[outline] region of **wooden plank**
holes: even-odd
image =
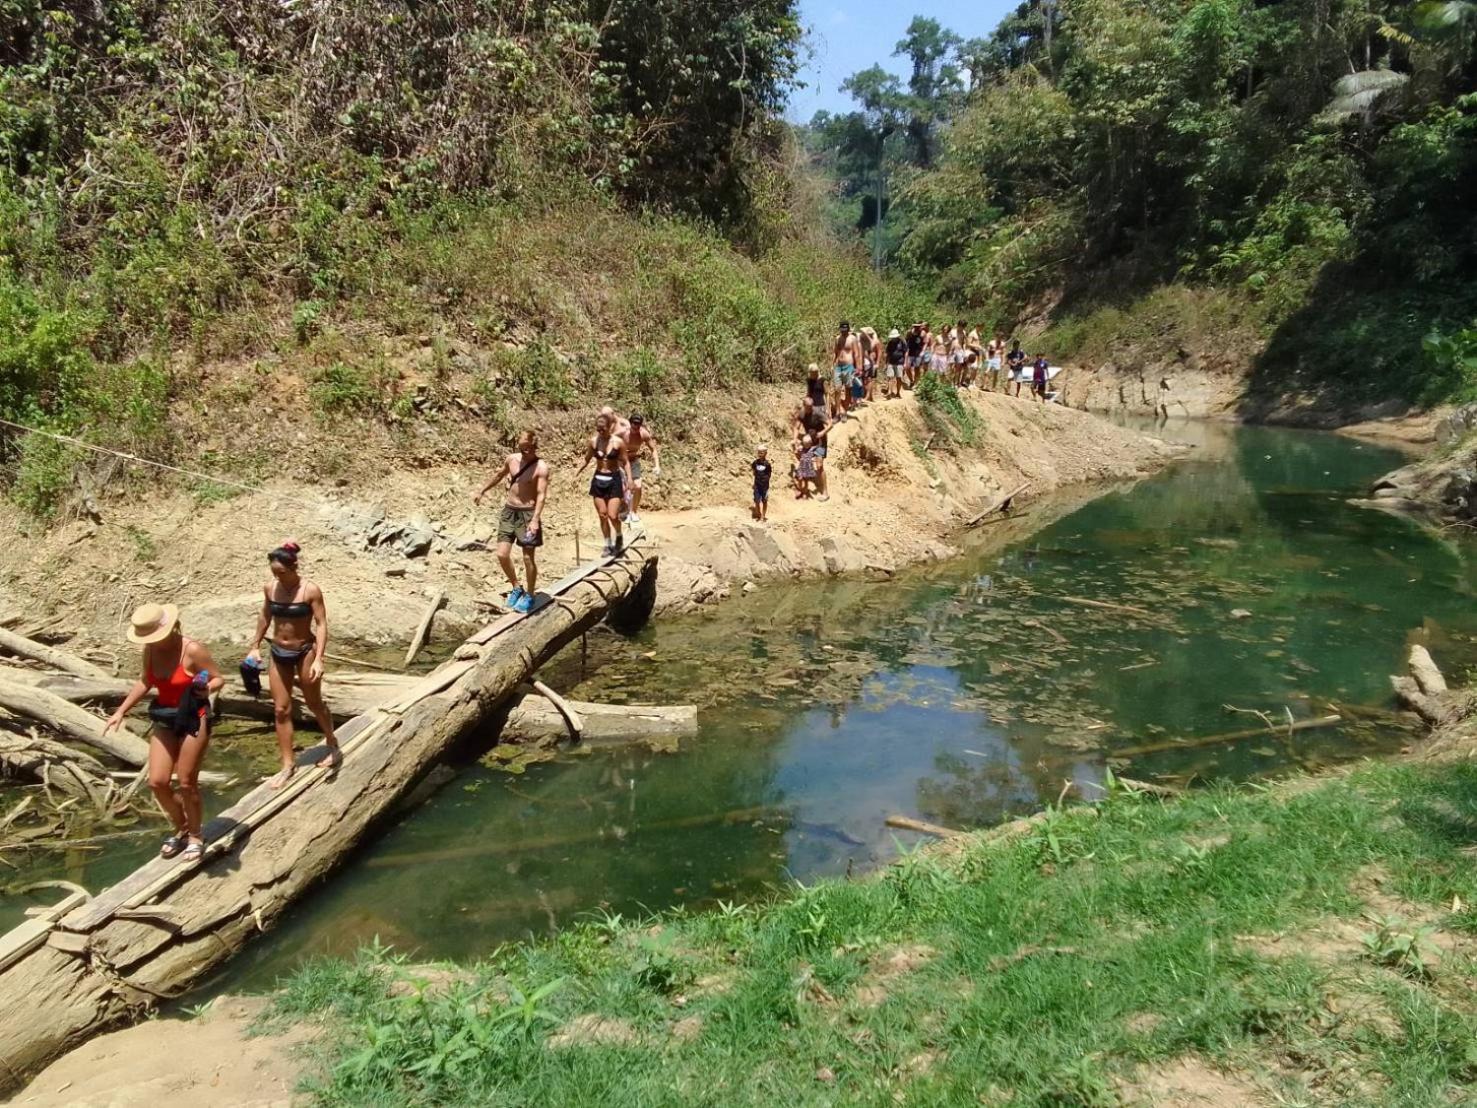
[[[42,919],[26,920],[0,937],[0,971],[4,970],[31,952],[45,943],[47,936],[55,925],[54,921]]]
[[[206,823],[201,832],[206,844],[202,858],[195,862],[158,858],[150,861],[116,884],[102,891],[89,903],[62,920],[62,926],[73,931],[89,931],[107,922],[118,908],[139,906],[162,894],[186,877],[193,869],[230,848],[246,833],[333,771],[326,767],[306,766],[296,771],[292,780],[278,791],[263,782],[234,805]],[[373,734],[373,724],[392,719],[378,710],[356,718],[338,732],[345,757]]]

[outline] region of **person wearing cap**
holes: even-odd
[[[905,365],[908,359],[908,343],[894,327],[890,331],[886,346],[885,361],[884,394],[890,398],[901,398],[903,382],[906,371]]]
[[[634,523],[640,523],[639,511],[643,492],[643,460],[646,449],[650,447],[652,464],[651,474],[655,479],[661,476],[658,439],[645,424],[644,416],[640,413],[632,413],[627,423],[628,433],[625,437],[631,480],[627,493],[627,520]]]
[[[143,647],[141,674],[116,711],[105,722],[103,734],[121,727],[124,717],[153,689],[157,693],[148,711],[150,726],[147,782],[159,806],[171,823],[174,831],[161,846],[160,856],[194,861],[203,856],[203,801],[199,787],[199,775],[209,740],[209,695],[219,690],[224,682],[206,645],[182,636],[178,608],[171,604],[146,604],[133,611],[126,640]]]

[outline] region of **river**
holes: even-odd
[[[632,913],[755,899],[795,881],[874,868],[917,840],[883,824],[895,812],[961,828],[989,825],[1056,800],[1068,780],[1089,789],[1106,771],[1179,784],[1254,777],[1390,752],[1415,736],[1394,708],[1387,675],[1400,671],[1408,642],[1426,642],[1449,673],[1462,674],[1477,658],[1471,546],[1346,501],[1402,459],[1395,451],[1331,434],[1185,423],[1163,433],[1196,444],[1192,455],[1160,475],[1116,488],[1003,549],[982,537],[959,558],[876,581],[771,582],[699,616],[655,622],[633,641],[593,635],[586,659],[573,650],[558,668],[559,685],[583,700],[698,703],[701,733],[672,754],[633,748],[575,751],[515,774],[475,764],[371,844],[227,969],[216,987],[261,988],[309,955],[346,952],[377,937],[418,959],[475,959],[503,941],[543,934],[593,911]],[[150,844],[56,865],[74,879],[100,885],[153,848]],[[1201,740],[1274,722],[1310,720],[1338,712],[1343,724],[1204,744]],[[1081,605],[1069,597],[1127,606],[1143,613]]]

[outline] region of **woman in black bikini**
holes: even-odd
[[[295,768],[293,740],[292,693],[294,683],[301,689],[304,701],[322,731],[329,752],[315,764],[321,767],[335,766],[342,762],[331,717],[322,697],[323,658],[328,642],[328,627],[325,602],[320,587],[298,575],[299,545],[289,540],[267,555],[273,580],[264,587],[264,600],[247,658],[260,664],[260,647],[270,625],[274,628],[270,648],[270,683],[273,700],[275,729],[283,768],[269,780],[272,788],[281,788],[292,778]]]
[[[182,855],[185,861],[197,860],[203,855],[203,801],[197,780],[209,740],[209,695],[224,684],[205,644],[183,637],[179,625],[179,611],[176,606],[149,604],[134,611],[127,640],[143,646],[142,674],[103,728],[104,734],[120,727],[126,714],[153,688],[157,694],[149,709],[150,730],[147,780],[157,802],[173,825],[173,834],[166,839],[159,853],[166,859]],[[177,791],[171,779],[179,781]]]
[[[607,556],[620,553],[623,548],[621,513],[625,488],[630,480],[629,467],[624,440],[617,434],[610,418],[603,414],[597,417],[595,434],[589,440],[585,462],[580,472],[593,460],[596,466],[590,489],[605,540],[603,554]]]

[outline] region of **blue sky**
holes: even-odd
[[[796,122],[808,121],[817,110],[847,111],[854,105],[839,89],[841,82],[852,73],[878,63],[904,77],[907,72],[905,59],[890,56],[915,14],[931,17],[965,38],[984,36],[993,30],[1003,16],[1019,5],[1017,0],[816,0],[801,0],[800,7],[813,55],[799,76],[807,87],[793,91],[788,116]]]

